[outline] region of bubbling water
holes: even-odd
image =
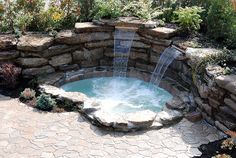
[[[156,112],[161,111],[166,102],[172,98],[171,94],[161,88],[157,87],[150,89],[148,83],[134,78],[129,78],[107,77],[103,77],[101,78],[95,78],[78,81],[66,84],[64,86],[60,87],[66,91],[75,92],[81,92],[101,103],[103,109],[102,110],[110,112],[119,113],[127,113],[144,110],[150,110]]]

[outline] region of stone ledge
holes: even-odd
[[[193,66],[197,64],[203,60],[205,58],[212,55],[218,55],[223,53],[223,51],[218,49],[206,48],[187,48],[185,52],[186,56],[189,60],[189,62],[188,62],[190,66]]]
[[[232,75],[234,74],[230,75],[224,76],[223,75],[216,77],[216,83],[217,83],[219,87],[223,88],[229,91],[235,95],[236,93],[236,75]]]
[[[19,52],[14,50],[10,50],[12,51],[0,51],[0,61],[9,60],[17,58],[19,56]]]
[[[48,74],[55,72],[55,69],[52,67],[48,65],[38,68],[33,68],[23,69],[22,74],[24,77],[28,77],[37,76]]]
[[[66,30],[58,33],[56,39],[55,37],[56,42],[64,44],[72,45],[75,44],[80,44],[88,42],[99,41],[107,40],[112,38],[112,37],[111,33],[103,32],[98,32],[86,33],[82,33],[78,34],[71,30]]]
[[[114,31],[114,27],[104,26],[95,25],[91,22],[86,22],[82,23],[76,23],[75,26],[75,32],[77,33],[92,32],[112,32]]]
[[[43,58],[18,58],[16,61],[17,63],[23,67],[27,67],[31,68],[34,67],[38,67],[43,66],[48,64],[48,60],[47,60]]]
[[[148,22],[143,21],[136,17],[119,17],[119,18],[114,20],[112,19],[106,19],[94,20],[93,23],[97,25],[114,26],[112,27],[116,26],[129,27],[146,28],[153,28],[157,27],[158,23],[153,21],[146,21]]]
[[[15,35],[9,34],[3,34],[1,35],[0,36],[0,50],[4,50],[14,48],[16,46],[17,42],[17,38],[15,38]]]
[[[147,34],[148,35],[153,36],[164,39],[168,39],[176,35],[177,31],[178,30],[170,28],[162,27],[156,27],[158,28],[151,29],[139,30],[142,32]]]
[[[46,49],[51,45],[53,44],[54,38],[49,36],[45,34],[28,34],[30,35],[25,35],[19,38],[19,41],[17,45],[17,49],[20,50],[27,51],[38,52],[42,51]]]

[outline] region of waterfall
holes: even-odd
[[[158,62],[153,73],[152,74],[150,81],[150,84],[154,84],[158,86],[159,86],[160,83],[168,67],[173,61],[176,57],[180,55],[181,52],[173,47],[170,47],[166,48],[160,57]]]
[[[113,68],[114,68],[113,72],[113,76],[116,77],[126,77],[127,68],[130,52],[131,47],[133,42],[134,36],[137,29],[136,28],[124,27],[116,27],[114,38],[114,53]]]

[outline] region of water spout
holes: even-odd
[[[160,86],[159,85],[168,67],[173,61],[176,57],[178,57],[181,53],[180,51],[173,47],[170,47],[166,48],[160,57],[158,62],[155,68],[154,72],[153,72],[149,83],[153,85],[154,83],[156,86]]]
[[[127,67],[130,54],[130,50],[132,45],[135,33],[137,29],[138,28],[128,27],[116,27],[114,38],[114,52],[113,69],[114,67],[113,76],[116,77],[126,77]]]

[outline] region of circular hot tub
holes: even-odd
[[[103,111],[113,113],[120,114],[131,113],[139,111],[148,110],[155,112],[158,112],[162,110],[164,105],[168,101],[172,98],[171,94],[165,90],[143,81],[135,78],[130,78],[108,77],[102,77],[100,78],[94,78],[77,81],[65,84],[61,88],[68,92],[80,92],[85,94],[92,99],[96,100],[100,104]]]

